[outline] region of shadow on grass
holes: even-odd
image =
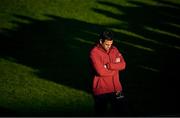
[[[5,108],[0,107],[0,116],[3,117],[8,117],[6,116],[10,117],[17,116],[17,113],[15,111]]]
[[[15,31],[4,29],[3,33],[0,34],[1,41],[0,46],[2,57],[10,57],[15,58],[17,62],[41,70],[37,74],[41,77],[58,83],[64,85],[91,93],[92,80],[90,76],[89,69],[88,55],[93,43],[97,41],[97,34],[104,29],[117,29],[121,31],[115,31],[116,43],[123,54],[127,64],[126,71],[121,74],[121,81],[130,106],[129,106],[132,116],[150,116],[173,115],[179,115],[177,108],[177,93],[175,84],[178,78],[178,70],[174,69],[174,68],[179,66],[179,47],[180,45],[178,32],[179,28],[178,18],[179,6],[172,3],[170,8],[166,2],[160,1],[164,6],[154,6],[139,2],[129,1],[132,4],[136,5],[136,7],[127,7],[112,3],[99,1],[98,4],[113,7],[123,12],[123,15],[116,14],[105,10],[94,8],[93,10],[97,13],[105,15],[128,23],[127,27],[123,27],[123,24],[107,25],[98,25],[87,23],[73,19],[69,19],[51,15],[46,15],[49,19],[49,20],[40,21],[26,16],[16,15],[13,16],[19,19],[31,22],[28,24],[16,21],[13,22],[19,26]]]
[[[18,63],[21,63],[25,65],[33,67],[40,70],[37,74],[41,77],[73,88],[89,92],[91,92],[91,80],[89,70],[90,66],[89,65],[89,53],[90,49],[97,39],[96,33],[98,33],[104,29],[97,25],[90,24],[75,20],[63,18],[51,15],[45,15],[51,19],[49,20],[41,21],[25,16],[18,15],[14,15],[16,18],[30,22],[30,24],[22,23],[23,22],[14,21],[15,24],[19,26],[15,31],[3,30],[10,35],[2,40],[5,41],[1,43],[2,53],[6,57],[10,56],[16,59]]]

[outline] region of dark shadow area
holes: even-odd
[[[139,2],[129,1],[130,3],[138,6],[134,7],[127,7],[107,2],[98,1],[99,4],[116,8],[124,13],[122,15],[116,14],[105,10],[94,8],[95,12],[128,23],[127,27],[124,27],[123,24],[110,24],[105,26],[87,23],[82,21],[74,20],[51,15],[45,15],[51,19],[42,21],[25,16],[13,15],[18,19],[29,21],[28,24],[16,21],[12,21],[19,26],[16,30],[11,30],[3,29],[3,32],[0,32],[0,56],[7,59],[13,59],[17,62],[40,70],[39,71],[38,75],[43,78],[64,85],[91,93],[91,89],[92,81],[90,75],[88,57],[90,48],[92,47],[93,43],[97,41],[98,35],[94,35],[105,29],[112,28],[121,29],[137,35],[129,35],[125,33],[116,31],[114,32],[116,40],[115,43],[118,47],[123,55],[127,63],[127,69],[121,73],[121,81],[124,88],[124,92],[127,98],[129,107],[129,112],[128,116],[178,116],[180,115],[177,102],[178,102],[177,98],[178,90],[177,82],[179,78],[179,70],[176,69],[179,67],[180,42],[178,33],[180,28],[173,24],[179,25],[179,5],[172,4],[164,1],[159,1],[163,6],[155,6]]]
[[[117,38],[119,41],[121,49],[124,52],[127,63],[126,73],[122,75],[124,79],[121,80],[132,111],[133,116],[180,116],[178,100],[177,96],[179,88],[177,84],[178,83],[179,73],[180,48],[179,23],[179,13],[180,9],[179,5],[167,1],[159,0],[157,5],[153,5],[147,4],[140,2],[129,0],[129,3],[133,4],[134,7],[118,5],[111,2],[98,1],[99,4],[105,7],[112,7],[118,9],[122,14],[115,13],[105,10],[96,8],[92,9],[97,13],[122,21],[128,24],[127,27],[122,27],[122,25],[118,24],[109,25],[108,27],[118,29],[125,31],[130,32],[129,34],[125,32],[117,31]]]
[[[12,21],[19,26],[15,31],[4,29],[5,34],[8,34],[8,36],[1,34],[1,56],[7,58],[14,58],[16,62],[41,70],[37,74],[41,77],[73,88],[86,91],[90,93],[91,91],[91,80],[89,70],[89,52],[93,44],[98,40],[98,36],[92,34],[94,33],[98,33],[103,30],[103,27],[101,26],[90,24],[76,20],[63,18],[51,15],[45,15],[51,19],[51,20],[40,21],[29,17],[18,15],[14,15],[16,18],[30,22],[30,24],[22,23],[23,22]]]
[[[12,110],[5,108],[0,107],[0,116],[3,117],[10,117],[17,116],[16,112]]]

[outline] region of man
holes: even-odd
[[[111,45],[113,44],[113,40],[112,36],[113,36],[112,32],[105,31],[100,34],[100,39],[98,44],[94,46],[90,52],[90,57],[92,66],[94,70],[93,79],[93,92],[95,100],[95,111],[97,114],[98,115],[103,116],[108,114],[105,114],[109,104],[109,102],[111,106],[113,111],[116,113],[120,112],[122,111],[119,111],[121,106],[118,106],[119,100],[124,97],[122,94],[122,86],[119,79],[119,71],[121,71],[125,69],[126,64],[122,55],[115,46]]]

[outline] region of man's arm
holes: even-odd
[[[114,63],[111,63],[107,64],[108,68],[111,70],[119,70],[120,71],[125,69],[126,65],[126,63],[123,57],[117,49],[117,55],[116,59]]]
[[[91,52],[90,54],[90,58],[94,68],[95,68],[96,71],[99,76],[113,76],[115,72],[116,71],[110,70],[109,70],[106,68],[104,66],[100,59],[99,55],[98,55],[95,53]]]

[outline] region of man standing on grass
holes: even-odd
[[[109,114],[112,115],[121,115],[121,113],[123,109],[120,103],[123,103],[119,101],[121,101],[125,98],[122,94],[122,86],[119,79],[119,71],[121,71],[125,69],[126,64],[124,59],[122,55],[115,46],[111,45],[113,44],[113,36],[112,32],[105,31],[100,34],[100,38],[99,43],[94,46],[90,52],[90,56],[91,64],[93,68],[94,71],[93,76],[93,92],[95,103],[95,111],[98,116],[101,116],[108,115],[107,113],[108,105],[110,104],[112,109],[112,113],[116,113],[114,114]]]

